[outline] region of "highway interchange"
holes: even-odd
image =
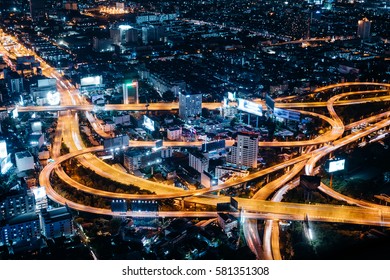
[[[50,180],[54,172],[70,186],[87,193],[114,199],[155,199],[178,198],[186,201],[209,205],[230,201],[230,197],[214,194],[221,190],[244,183],[277,171],[285,172],[279,178],[266,184],[251,199],[237,198],[240,210],[231,214],[240,216],[247,243],[258,259],[280,259],[278,220],[304,220],[306,216],[312,221],[333,222],[385,226],[390,226],[390,207],[351,198],[338,193],[331,188],[322,183],[319,190],[336,199],[344,201],[352,206],[318,205],[289,203],[281,202],[285,193],[299,184],[298,176],[303,172],[308,175],[315,175],[319,161],[338,149],[383,129],[387,130],[390,125],[389,111],[345,125],[333,107],[366,103],[390,101],[390,84],[380,83],[347,83],[332,85],[316,89],[313,93],[322,94],[330,90],[346,88],[351,89],[358,86],[373,88],[368,90],[351,91],[335,94],[326,101],[315,102],[311,101],[292,102],[278,98],[275,108],[296,109],[303,115],[321,119],[329,124],[330,130],[313,139],[300,141],[260,142],[260,147],[301,147],[302,151],[299,155],[287,161],[250,174],[249,176],[216,186],[209,189],[186,190],[146,180],[121,171],[99,159],[94,153],[104,150],[103,146],[85,148],[79,130],[78,114],[82,111],[90,112],[94,110],[94,106],[86,103],[74,86],[64,79],[62,75],[29,50],[18,44],[15,38],[10,37],[18,47],[18,55],[35,55],[40,62],[45,76],[57,79],[61,98],[61,106],[38,106],[18,107],[18,112],[47,111],[58,111],[58,120],[52,150],[53,163],[49,163],[41,172],[39,178],[40,185],[45,187],[47,195],[52,200],[76,210],[105,215],[216,218],[217,212],[200,211],[141,212],[114,213],[109,209],[97,208],[76,203],[62,197],[54,190]],[[61,163],[75,157],[82,164],[102,176],[124,184],[131,184],[154,193],[150,195],[139,195],[107,192],[87,187],[72,179],[62,170]],[[104,110],[137,111],[146,111],[146,104],[111,105],[105,105]],[[178,103],[158,103],[149,105],[147,110],[178,110]],[[203,142],[171,142],[165,141],[164,146],[184,147],[189,145],[200,146]],[[129,147],[150,147],[155,143],[144,141],[130,141]],[[304,108],[322,107],[327,109],[328,116],[304,110]],[[264,238],[261,240],[257,227],[258,219],[265,220]],[[204,103],[204,108],[215,109],[221,107],[221,103]],[[65,143],[69,150],[68,154],[60,155],[61,143]],[[346,133],[363,123],[370,125],[358,131]],[[95,125],[93,126],[102,137],[109,137]],[[4,47],[0,47],[0,52],[6,55],[11,55]],[[87,119],[93,124],[93,118],[91,113]],[[227,141],[227,145],[232,145],[235,141]],[[0,108],[0,110],[11,110],[14,108]],[[263,101],[257,101],[265,108]]]

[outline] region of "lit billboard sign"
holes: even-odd
[[[0,140],[0,159],[5,158],[6,158],[8,154],[7,153],[7,148],[6,141],[2,140]]]
[[[1,174],[6,174],[10,169],[13,165],[11,161],[11,154],[7,154],[9,155],[5,158],[0,160],[1,163],[0,164]]]
[[[239,98],[237,98],[238,104],[238,105],[237,109],[243,111],[260,116],[262,116],[262,105],[258,104],[254,102]]]
[[[44,187],[37,187],[32,189],[33,193],[36,200],[37,201],[42,199],[46,197],[46,192]]]
[[[227,97],[229,101],[235,101],[236,99],[236,94],[231,92],[228,92],[228,97]]]
[[[87,86],[96,85],[100,85],[102,82],[102,77],[100,76],[93,76],[91,77],[87,77],[81,78],[80,82],[81,86]]]
[[[158,149],[163,148],[163,140],[159,140],[155,141],[155,148]]]
[[[333,172],[340,171],[345,169],[345,159],[335,159],[331,160],[328,160],[326,170],[327,168],[327,172],[331,173]]]
[[[155,126],[154,121],[145,115],[144,114],[143,125],[144,127],[150,131],[155,131]]]
[[[273,112],[276,117],[287,119],[300,122],[300,113],[298,112],[293,111],[284,109],[276,108],[275,107]]]

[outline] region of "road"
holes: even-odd
[[[334,222],[386,226],[390,226],[390,211],[388,207],[354,199],[339,194],[322,183],[319,189],[335,198],[356,206],[312,205],[281,202],[284,193],[297,185],[297,177],[303,169],[308,174],[314,174],[318,161],[330,153],[363,137],[390,126],[389,111],[354,123],[345,125],[333,106],[346,106],[363,103],[390,101],[389,94],[374,97],[354,98],[349,97],[370,94],[381,94],[388,93],[390,84],[380,83],[341,83],[316,89],[314,93],[321,94],[333,89],[372,86],[380,89],[353,91],[334,95],[325,102],[286,102],[282,99],[274,105],[278,108],[301,108],[326,107],[329,116],[299,110],[300,113],[323,119],[331,128],[328,132],[314,139],[301,141],[261,142],[259,146],[268,147],[304,147],[306,152],[290,160],[253,173],[246,177],[207,189],[188,191],[138,178],[114,168],[96,157],[93,153],[104,150],[102,146],[85,148],[80,136],[77,111],[94,111],[96,107],[85,103],[75,88],[54,69],[48,65],[33,52],[24,48],[14,39],[15,55],[34,55],[41,63],[44,75],[57,79],[61,98],[61,106],[20,107],[19,112],[38,111],[60,111],[52,151],[55,162],[48,164],[41,172],[39,178],[40,185],[45,187],[49,198],[61,204],[65,204],[74,209],[87,212],[105,215],[171,217],[189,217],[214,218],[218,212],[186,211],[158,212],[154,213],[142,212],[113,213],[109,210],[79,204],[64,198],[54,191],[49,180],[54,170],[62,180],[71,186],[88,193],[111,198],[136,199],[152,199],[183,198],[187,201],[212,205],[229,201],[230,197],[207,195],[233,186],[238,185],[280,170],[284,170],[284,174],[275,180],[270,182],[250,199],[237,198],[241,212],[232,212],[232,214],[240,217],[244,227],[244,235],[249,246],[258,258],[281,259],[278,241],[278,220],[304,220],[307,215],[311,221]],[[74,157],[83,165],[94,170],[97,174],[122,183],[132,183],[156,194],[150,195],[133,195],[105,192],[84,186],[70,178],[61,168],[61,163]],[[130,104],[128,105],[106,105],[102,110],[146,111],[146,104]],[[149,103],[147,110],[158,110],[169,111],[178,109],[178,103]],[[165,142],[164,146],[199,146],[202,142]],[[266,220],[263,245],[260,239],[257,224],[257,219]],[[346,136],[344,132],[364,123],[372,124]],[[145,147],[153,143],[140,141],[132,141],[128,144],[133,147]],[[221,103],[203,103],[204,108],[215,109],[220,107]],[[60,152],[62,141],[71,151],[63,156]],[[12,57],[8,50],[1,45],[0,52]],[[94,120],[91,115],[88,118],[92,124]],[[272,201],[266,200],[274,193]]]

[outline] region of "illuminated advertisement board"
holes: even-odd
[[[11,161],[11,154],[9,154],[6,158],[2,159],[0,159],[0,164],[1,174],[6,174],[10,169],[13,165]]]
[[[328,160],[325,169],[330,173],[343,170],[345,169],[345,159],[334,159],[332,160]]]
[[[256,103],[251,101],[245,100],[237,97],[238,105],[237,109],[242,111],[260,116],[262,116],[262,105]]]
[[[5,158],[6,158],[8,154],[7,155],[7,150],[6,141],[4,140],[0,140],[0,159]]]
[[[155,126],[154,121],[145,115],[144,114],[143,125],[144,127],[150,131],[155,131]]]
[[[81,86],[99,85],[102,83],[102,77],[100,76],[93,76],[91,77],[87,77],[81,78],[80,82]]]
[[[44,187],[35,187],[37,188],[33,188],[32,190],[36,201],[40,201],[38,200],[42,199],[46,197],[46,192]]]
[[[284,109],[276,108],[274,108],[274,112],[273,110],[275,116],[281,118],[287,119],[300,122],[300,113],[298,112],[293,111]]]

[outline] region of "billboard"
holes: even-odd
[[[325,167],[326,171],[330,173],[343,170],[345,169],[345,159],[332,159],[327,161]]]
[[[4,140],[0,140],[0,159],[6,158],[8,154],[7,152],[7,148],[6,141]]]
[[[228,97],[227,95],[228,101],[232,101],[232,102],[236,101],[236,94],[231,92],[228,92]]]
[[[321,177],[319,176],[301,175],[300,178],[300,186],[308,190],[315,190],[320,186],[321,182]]]
[[[162,148],[163,146],[163,140],[158,140],[156,141],[155,142],[155,148],[158,149]]]
[[[11,159],[11,154],[7,154],[9,155],[3,159],[0,159],[0,164],[1,174],[6,174],[13,165]]]
[[[274,110],[274,106],[275,102],[268,94],[265,97],[265,101],[267,106],[270,110]]]
[[[274,115],[277,117],[291,120],[300,122],[300,113],[298,112],[293,111],[284,109],[276,108],[274,108]]]
[[[154,121],[145,115],[144,114],[143,123],[142,125],[147,129],[152,132],[155,131],[155,125]]]
[[[237,98],[238,104],[238,105],[237,109],[243,111],[260,116],[262,116],[262,105],[254,102],[239,98]]]
[[[80,83],[81,86],[85,86],[98,85],[102,84],[102,76],[93,76],[91,77],[87,77],[81,78]]]

